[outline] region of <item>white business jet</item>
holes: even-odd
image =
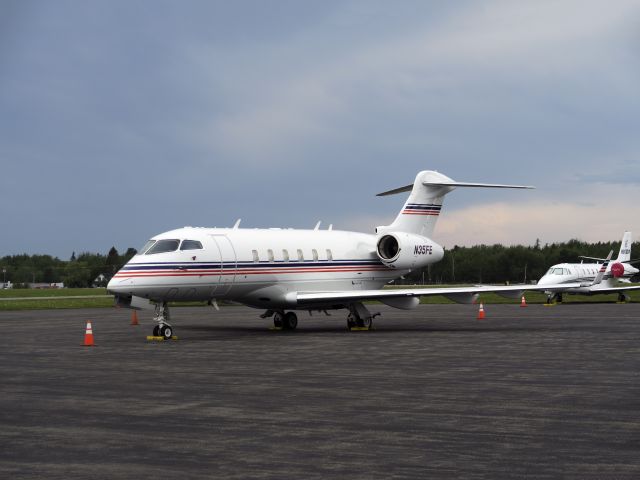
[[[363,302],[367,300],[376,300],[396,308],[411,309],[419,305],[419,296],[442,295],[460,303],[472,303],[481,292],[496,292],[520,295],[523,290],[534,290],[536,286],[485,286],[450,288],[395,289],[380,290],[384,285],[412,271],[442,260],[444,249],[431,239],[445,195],[457,188],[483,187],[490,188],[534,188],[525,186],[457,182],[433,170],[418,173],[413,184],[378,194],[382,196],[411,192],[401,211],[391,225],[378,227],[373,234],[320,229],[318,224],[314,230],[280,229],[240,229],[239,220],[233,228],[199,228],[187,227],[163,233],[152,238],[108,283],[108,291],[114,294],[118,305],[134,308],[155,308],[155,319],[158,323],[153,334],[169,338],[173,335],[167,301],[209,301],[215,308],[220,300],[233,301],[264,310],[263,318],[272,317],[275,327],[292,330],[297,326],[296,310],[325,312],[332,309],[348,309],[348,327],[370,328],[374,317]]]
[[[554,285],[553,291],[545,291],[549,303],[556,301],[562,302],[562,293],[587,295],[617,293],[619,301],[629,301],[629,297],[626,292],[640,289],[640,285],[624,286],[625,283],[629,284],[633,276],[637,275],[640,271],[631,265],[631,232],[626,231],[623,236],[617,259],[608,265],[602,264],[607,259],[581,256],[580,258],[595,261],[595,263],[563,263],[552,266],[538,282],[538,286]],[[604,266],[604,274],[601,282],[585,286],[557,288],[557,284],[591,283]]]

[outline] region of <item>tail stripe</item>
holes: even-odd
[[[438,216],[440,212],[442,206],[437,204],[416,204],[410,203],[403,209],[402,214],[415,215],[425,215]]]

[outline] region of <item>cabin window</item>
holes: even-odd
[[[304,257],[303,252],[301,249],[297,249],[297,251],[298,261],[302,262],[304,261]]]
[[[258,263],[259,261],[259,255],[257,250],[252,250],[253,262]]]
[[[194,250],[203,249],[202,243],[200,241],[192,240],[184,240],[180,246],[180,250]]]
[[[289,260],[289,254],[287,249],[283,249],[282,251],[283,261],[288,262]]]
[[[147,255],[154,254],[172,252],[177,250],[181,240],[173,239],[167,239],[165,240],[160,240],[155,243],[146,253]]]
[[[327,249],[326,252],[328,262],[333,260],[333,257],[331,249]]]
[[[139,250],[138,254],[142,255],[143,254],[152,246],[157,242],[154,240],[150,240]]]
[[[267,251],[268,259],[271,262],[275,261],[274,260],[274,254],[272,249],[268,249]]]
[[[312,257],[314,262],[317,262],[318,260],[318,253],[316,249],[312,249]]]

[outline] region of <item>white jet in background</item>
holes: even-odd
[[[534,290],[537,286],[485,286],[450,288],[395,289],[380,290],[384,285],[410,272],[441,260],[444,254],[443,248],[431,238],[446,194],[457,188],[479,187],[494,188],[534,188],[523,186],[457,182],[433,170],[418,173],[413,184],[379,194],[381,196],[411,191],[401,211],[391,225],[378,227],[375,234],[319,229],[319,223],[314,230],[280,229],[239,229],[239,220],[233,228],[197,228],[187,227],[163,233],[152,238],[108,283],[108,291],[114,294],[119,305],[134,308],[148,308],[155,302],[155,318],[158,323],[153,334],[170,338],[173,333],[169,320],[168,301],[208,301],[216,307],[219,300],[233,301],[264,310],[263,318],[272,317],[275,327],[295,329],[297,325],[296,310],[323,311],[334,309],[348,309],[348,327],[360,326],[370,328],[373,316],[364,304],[364,300],[378,300],[395,308],[410,309],[419,305],[419,296],[442,295],[461,303],[472,303],[480,292],[520,293],[525,290]]]
[[[548,297],[548,302],[557,301],[561,302],[563,293],[572,294],[589,295],[618,293],[618,301],[629,301],[629,297],[626,292],[633,290],[640,290],[640,285],[625,285],[631,283],[631,277],[637,275],[640,271],[631,265],[631,251],[632,235],[628,230],[623,236],[618,256],[616,260],[605,266],[602,281],[596,284],[584,286],[567,286],[559,290],[556,286],[564,284],[591,283],[602,269],[606,259],[583,256],[579,257],[589,260],[595,260],[596,263],[563,263],[552,266],[538,282],[539,286],[553,285],[552,291],[544,290]]]

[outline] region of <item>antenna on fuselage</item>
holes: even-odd
[[[333,224],[330,224],[328,228],[328,229],[330,232],[333,228]]]
[[[241,222],[241,218],[239,218],[235,223],[232,228],[233,230],[237,230],[238,229]]]
[[[322,222],[320,221],[318,221],[314,228],[314,231],[318,231],[320,226]]]

